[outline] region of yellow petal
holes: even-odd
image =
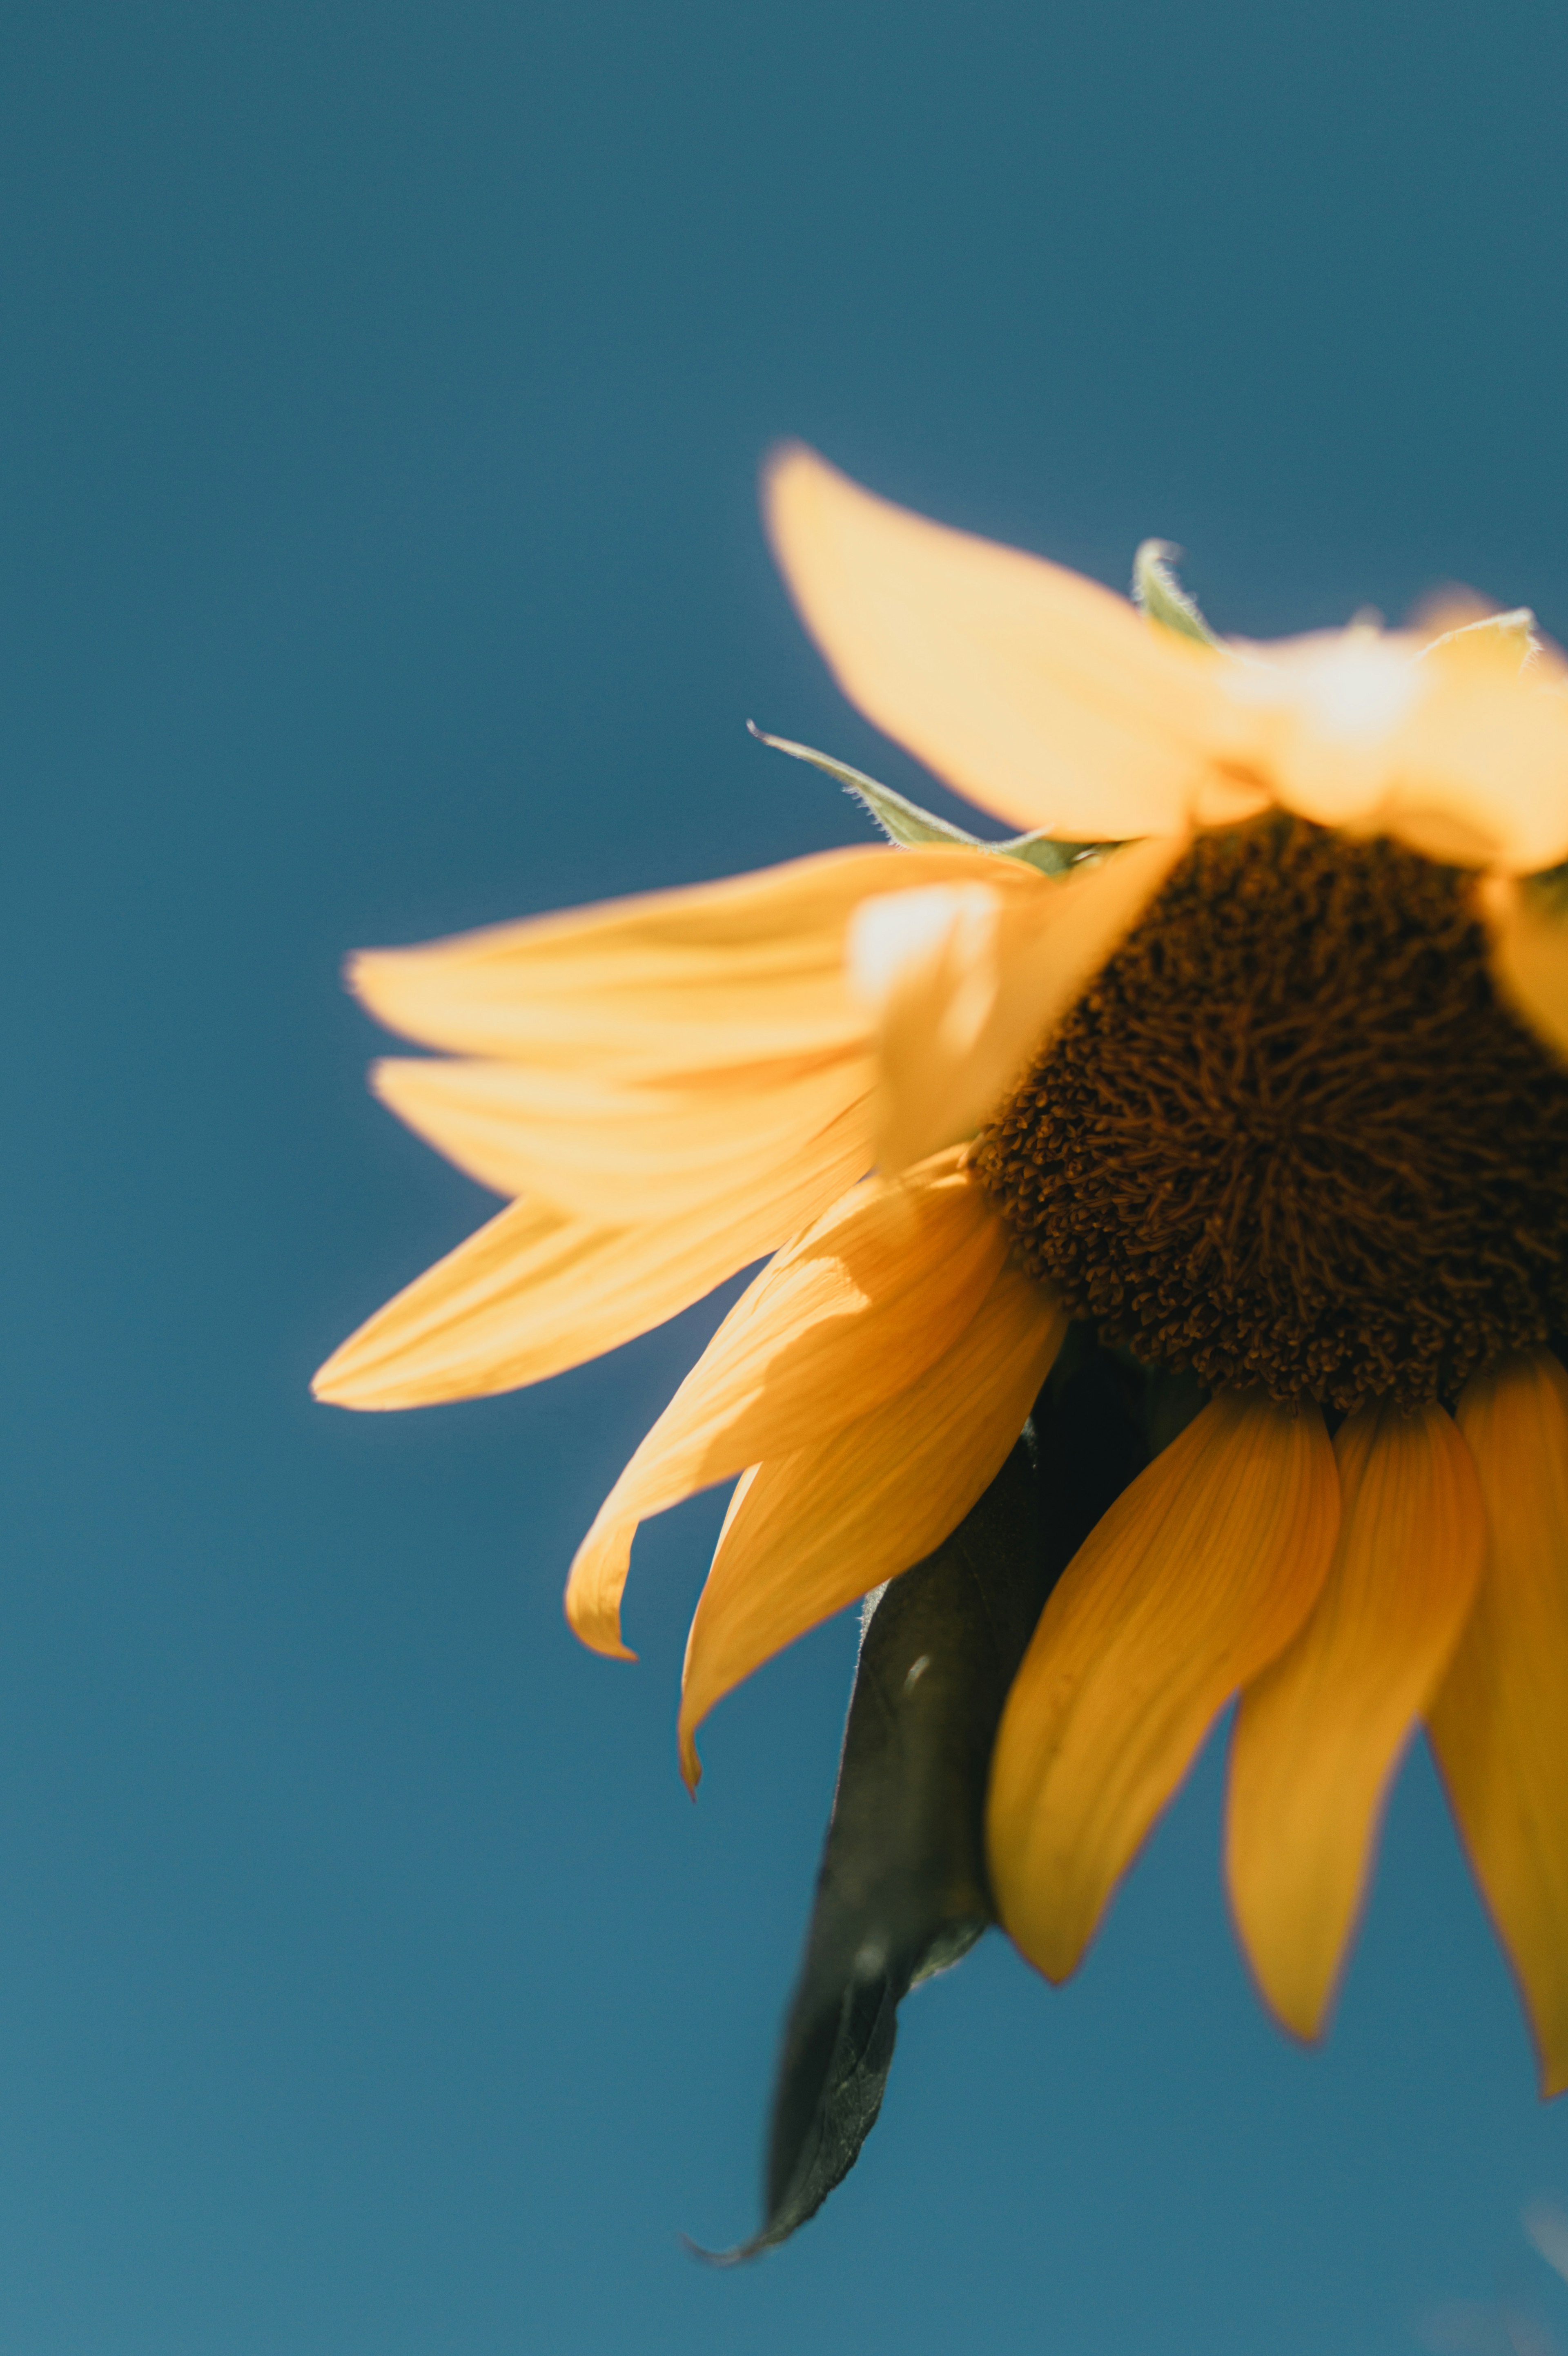
[[[727,1278],[788,1239],[863,1174],[866,1158],[864,1119],[858,1108],[797,1160],[729,1205],[702,1204],[675,1218],[620,1229],[595,1226],[526,1198],[504,1211],[386,1305],[336,1351],[315,1379],[315,1395],[335,1404],[362,1408],[398,1408],[504,1391],[544,1379],[626,1342],[689,1306]]]
[[[857,1104],[865,1104],[866,1161],[870,1161],[872,1066],[866,1055],[848,1055],[813,1064],[767,1063],[660,1084],[623,1079],[601,1071],[494,1061],[386,1059],[374,1068],[375,1090],[410,1126],[471,1175],[507,1195],[533,1194],[587,1220],[615,1226],[672,1217],[695,1205],[751,1190],[775,1165],[788,1162]]]
[[[1064,1979],[1076,1966],[1115,1885],[1182,1778],[1219,1709],[1294,1636],[1317,1595],[1334,1548],[1339,1491],[1331,1448],[1316,1406],[1295,1412],[1256,1396],[1221,1395],[1137,1477],[1083,1545],[1049,1601],[1006,1706],[994,1761],[987,1824],[991,1872],[1004,1925],[1027,1957],[1051,1980]]]
[[[1568,2088],[1568,1377],[1554,1357],[1541,1352],[1511,1359],[1467,1386],[1458,1408],[1458,1422],[1475,1461],[1489,1526],[1487,1558],[1477,1602],[1429,1716],[1432,1742],[1478,1881],[1519,1979],[1534,2032],[1544,2094]]]
[[[1500,995],[1554,1055],[1568,1062],[1568,927],[1558,897],[1508,878],[1495,877],[1484,880],[1477,896],[1489,932],[1492,972]]]
[[[1153,837],[1059,879],[1040,876],[1036,892],[1004,895],[979,883],[932,886],[880,898],[859,910],[850,932],[850,958],[858,986],[877,1017],[877,1158],[881,1168],[895,1171],[974,1132],[1040,1053],[1048,1036],[1129,929],[1183,853],[1185,839]]]
[[[1049,1294],[1019,1270],[1006,1267],[958,1341],[908,1387],[871,1413],[843,1426],[826,1442],[761,1464],[733,1502],[688,1639],[680,1720],[682,1771],[693,1788],[700,1773],[694,1732],[715,1704],[769,1656],[875,1586],[921,1560],[950,1533],[999,1471],[1017,1439],[1065,1330],[1065,1319]]]
[[[642,1519],[765,1458],[781,1457],[823,1441],[840,1427],[881,1407],[957,1343],[993,1283],[1008,1250],[1007,1232],[978,1183],[948,1153],[897,1182],[875,1181],[857,1190],[773,1259],[729,1316],[618,1479],[577,1555],[567,1589],[566,1614],[581,1638],[599,1650],[620,1651],[619,1606],[636,1527]]]
[[[1559,690],[1560,659],[1542,650],[1521,674],[1517,648],[1504,631],[1467,629],[1449,634],[1423,650],[1415,637],[1358,625],[1252,649],[1220,675],[1220,686],[1251,732],[1242,765],[1268,781],[1282,804],[1317,822],[1363,836],[1388,831],[1435,860],[1524,872],[1549,864],[1568,853],[1568,699]]]
[[[575,1065],[588,1056],[603,1074],[658,1079],[775,1059],[827,1057],[864,1046],[867,1023],[844,970],[847,925],[865,898],[910,886],[911,854],[886,845],[829,852],[722,882],[635,897],[502,926],[407,949],[362,952],[350,962],[349,981],[369,1010],[389,1027],[431,1046],[536,1065]],[[923,882],[987,879],[1008,863],[980,851],[931,849],[917,853]]]
[[[1103,840],[1180,830],[1207,769],[1225,708],[1215,700],[1213,671],[1225,659],[1147,626],[1125,599],[1040,558],[927,521],[863,490],[811,452],[795,444],[776,455],[765,475],[763,505],[775,554],[802,616],[846,693],[882,729],[976,802],[1020,826],[1079,839]]]
[[[1321,1595],[1297,1638],[1243,1693],[1232,1750],[1227,1823],[1227,1871],[1237,1925],[1264,1995],[1285,2025],[1304,2039],[1319,2033],[1368,1881],[1383,1800],[1410,1737],[1442,1676],[1475,1597],[1486,1537],[1481,1499],[1469,1453],[1452,1419],[1436,1405],[1407,1413],[1387,1404],[1364,1408],[1343,1424],[1334,1444],[1342,1484],[1342,1517],[1337,1551]]]

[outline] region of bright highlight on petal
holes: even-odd
[[[1535,2035],[1543,2094],[1568,2089],[1568,1376],[1553,1356],[1541,1352],[1512,1359],[1467,1386],[1459,1404],[1458,1424],[1475,1461],[1489,1527],[1487,1558],[1477,1602],[1428,1718],[1433,1743],[1471,1862],[1518,1977]]]
[[[896,1182],[874,1181],[848,1195],[800,1239],[775,1257],[731,1313],[618,1479],[577,1555],[567,1589],[566,1613],[577,1633],[596,1650],[623,1655],[618,1608],[638,1522],[762,1460],[793,1454],[886,1404],[956,1343],[984,1301],[1005,1259],[1008,1239],[988,1199],[950,1153]]]
[[[1485,1544],[1485,1519],[1471,1456],[1452,1419],[1436,1405],[1407,1413],[1387,1404],[1365,1408],[1346,1421],[1334,1441],[1344,1498],[1339,1544],[1324,1589],[1298,1637],[1243,1693],[1232,1748],[1227,1822],[1227,1873],[1238,1930],[1264,1994],[1284,2024],[1303,2039],[1319,2034],[1369,1879],[1381,1807],[1406,1745],[1448,1662],[1476,1593]]]
[[[1258,1396],[1220,1395],[1163,1451],[1101,1520],[1052,1593],[1007,1704],[995,1755],[988,1813],[990,1868],[1004,1925],[1028,1958],[1054,1981],[1075,1969],[1115,1886],[1183,1776],[1220,1708],[1295,1635],[1322,1585],[1339,1529],[1339,1479],[1321,1415],[1310,1402],[1294,1413]]]
[[[1035,877],[1031,888],[1003,893],[982,884],[939,885],[883,896],[864,905],[852,923],[848,948],[855,981],[875,1019],[879,1073],[875,1107],[877,1159],[892,1171],[972,1134],[1023,1071],[1157,890],[1186,849],[1184,837],[1156,838],[1126,848],[1060,878]]]
[[[695,1732],[714,1705],[766,1659],[857,1598],[924,1558],[949,1534],[997,1473],[1013,1446],[1065,1331],[1065,1318],[1050,1295],[1015,1269],[1003,1268],[962,1335],[907,1388],[817,1445],[761,1462],[738,1490],[694,1618],[688,1648],[680,1719],[681,1769],[691,1787],[699,1777]]]
[[[629,1341],[689,1306],[731,1275],[784,1242],[862,1175],[866,1161],[865,1123],[859,1108],[814,1142],[813,1150],[730,1204],[702,1203],[676,1217],[623,1228],[593,1225],[528,1198],[508,1207],[389,1302],[333,1354],[312,1385],[318,1398],[354,1408],[400,1408],[500,1392],[545,1379]]]
[[[1452,631],[1424,648],[1414,637],[1358,625],[1253,648],[1221,676],[1224,693],[1250,723],[1244,764],[1268,784],[1280,804],[1318,823],[1363,836],[1387,831],[1434,861],[1523,873],[1550,864],[1568,853],[1568,698],[1561,691],[1562,658],[1541,648],[1522,673],[1516,633],[1500,627],[1472,626]]]
[[[1213,680],[1221,658],[1145,624],[1126,600],[1041,559],[940,526],[866,492],[810,451],[794,444],[774,457],[764,481],[764,510],[776,557],[802,615],[846,692],[876,723],[975,802],[1019,826],[1084,840],[1121,839],[1184,829],[1224,720]]]

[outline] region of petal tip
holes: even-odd
[[[586,1648],[603,1657],[635,1662],[639,1656],[625,1644],[620,1630],[618,1612],[603,1613],[583,1608],[569,1586],[563,1597],[563,1612],[571,1632]]]

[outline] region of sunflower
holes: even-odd
[[[443,1055],[381,1062],[374,1084],[392,1110],[509,1205],[345,1342],[315,1379],[320,1398],[360,1409],[413,1407],[536,1382],[636,1336],[765,1260],[607,1496],[571,1569],[567,1616],[588,1645],[624,1657],[619,1603],[641,1519],[739,1475],[689,1635],[678,1731],[684,1774],[697,1783],[696,1729],[722,1696],[797,1635],[932,1555],[999,1476],[1071,1330],[1134,1367],[1184,1376],[1186,1408],[1056,1580],[1005,1705],[990,1772],[988,1874],[1005,1929],[1051,1980],[1074,1971],[1120,1879],[1220,1714],[1233,1698],[1224,1858],[1235,1924],[1263,1997],[1296,2035],[1320,2032],[1356,1924],[1392,1774],[1423,1724],[1531,2022],[1545,2093],[1568,2085],[1568,1380],[1552,1343],[1568,1325],[1568,692],[1525,616],[1456,611],[1409,635],[1366,623],[1264,647],[1215,640],[1151,542],[1133,604],[1046,562],[915,518],[795,446],[771,464],[764,498],[773,548],[803,617],[851,701],[944,780],[1022,835],[984,843],[825,757],[894,838],[747,875],[356,958],[351,985],[383,1023]]]

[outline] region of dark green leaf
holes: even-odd
[[[879,2113],[893,2055],[899,2005],[912,1985],[959,1960],[995,1918],[985,1867],[984,1809],[991,1751],[1006,1697],[1051,1589],[1105,1510],[1202,1402],[1189,1377],[1152,1376],[1124,1353],[1098,1347],[1091,1328],[1074,1325],[1021,1439],[1000,1474],[951,1537],[927,1559],[889,1584],[869,1610],[803,1967],[787,2020],[774,2097],[760,2233],[712,2262],[734,2265],[788,2240],[854,2165]]]
[[[880,2106],[894,2045],[897,2007],[912,1985],[959,1959],[994,1918],[984,1869],[983,1810],[990,1755],[1002,1705],[1043,1602],[1048,1585],[1030,1450],[1021,1440],[1002,1472],[957,1530],[933,1556],[887,1586],[866,1624],[803,1971],[786,2025],[768,2153],[763,2231],[726,2260],[745,2259],[784,2240],[811,2215],[854,2163]]]

